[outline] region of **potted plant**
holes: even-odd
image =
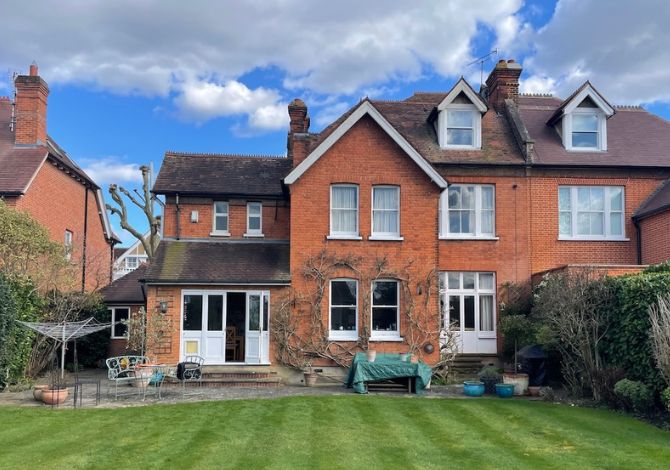
[[[478,374],[479,380],[484,383],[485,391],[486,394],[495,394],[496,392],[495,385],[502,382],[502,376],[499,372],[498,368],[491,365],[487,365]]]
[[[513,344],[513,365],[512,370],[503,374],[503,384],[514,384],[514,395],[526,395],[528,388],[528,383],[529,379],[528,374],[519,372],[519,366],[517,358],[519,343],[525,343],[531,341],[532,329],[532,325],[528,315],[513,308],[510,308],[511,312],[506,312],[504,304],[501,307],[501,316],[499,324],[499,329],[504,336],[505,342]]]
[[[306,387],[313,387],[316,383],[317,378],[318,376],[313,370],[311,362],[307,361],[304,366],[304,381]]]
[[[513,384],[504,384],[500,383],[495,385],[496,393],[498,397],[503,398],[508,398],[513,396],[514,395],[515,387]]]
[[[476,397],[480,397],[484,394],[485,386],[483,382],[477,381],[464,381],[464,394],[467,396]]]
[[[36,401],[42,401],[42,395],[44,390],[50,387],[50,386],[46,384],[41,384],[43,385],[35,385],[33,388],[33,396]]]
[[[69,394],[67,387],[64,381],[61,377],[58,370],[51,371],[51,378],[50,383],[42,392],[42,400],[45,405],[59,405],[65,402]]]
[[[531,397],[539,397],[540,395],[541,386],[528,386],[528,391]]]

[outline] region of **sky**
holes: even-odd
[[[417,2],[398,0],[239,0],[235,2],[152,0],[67,0],[47,1],[3,0],[0,36],[0,95],[11,95],[13,73],[26,73],[33,60],[49,85],[48,132],[105,190],[113,182],[130,189],[140,186],[139,165],[152,163],[157,174],[165,151],[285,155],[288,103],[295,97],[303,98],[309,109],[312,131],[320,130],[365,96],[377,99],[404,99],[416,91],[448,91],[462,75],[478,90],[482,68],[477,59],[497,50],[484,59],[484,79],[497,60],[514,58],[523,65],[520,91],[567,96],[588,78],[612,104],[637,104],[670,120],[670,7],[665,0],[428,0]],[[127,246],[135,240],[110,216],[117,232]],[[142,230],[147,226],[139,211],[131,211],[131,223]]]

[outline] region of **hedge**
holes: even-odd
[[[612,320],[603,349],[604,357],[608,365],[622,367],[626,372],[626,376],[633,380],[639,380],[659,392],[667,386],[656,366],[649,335],[650,327],[648,307],[657,300],[658,296],[670,292],[670,272],[666,269],[659,269],[635,275],[611,278],[606,281],[613,284],[615,295]]]

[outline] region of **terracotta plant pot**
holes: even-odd
[[[147,388],[152,377],[153,373],[153,368],[138,366],[134,372],[136,379],[132,383],[133,386],[141,388]]]
[[[304,378],[305,386],[308,387],[313,387],[316,383],[318,375],[316,373],[310,372],[305,372],[304,374]]]
[[[49,405],[59,405],[65,402],[68,397],[69,392],[67,388],[61,389],[56,389],[52,390],[47,388],[42,393],[42,400],[44,404]]]
[[[42,401],[42,399],[43,391],[49,388],[49,385],[35,385],[33,389],[33,396],[36,401]]]
[[[541,387],[539,386],[529,386],[528,389],[529,394],[533,397],[537,397],[540,395],[540,391]]]
[[[515,387],[514,391],[514,395],[519,396],[527,394],[529,379],[528,374],[516,373],[518,374],[511,373],[503,374],[503,384],[513,384]]]
[[[376,350],[367,350],[366,353],[366,358],[368,362],[374,362],[376,358],[377,353]]]

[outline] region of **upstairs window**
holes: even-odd
[[[359,236],[358,221],[358,186],[352,185],[333,185],[331,188],[331,200],[330,233],[331,237],[351,238],[355,238]]]
[[[476,185],[453,184],[445,191],[441,199],[442,223],[442,236],[454,238],[493,238],[495,234],[495,193],[493,185]]]
[[[589,149],[596,150],[600,148],[600,134],[599,136],[600,120],[599,113],[590,111],[583,111],[579,110],[572,113],[572,123],[571,144],[573,149]]]
[[[70,261],[72,253],[73,249],[73,232],[69,230],[65,230],[64,238],[65,256],[66,260]]]
[[[624,188],[616,186],[560,186],[559,191],[559,239],[624,239],[625,235],[624,228]]]
[[[247,229],[246,236],[262,236],[262,204],[259,202],[249,202],[247,205]]]
[[[372,194],[373,198],[372,223],[372,238],[399,238],[400,234],[399,223],[400,219],[399,204],[399,195],[400,191],[399,187],[389,186],[374,186]]]
[[[329,335],[331,339],[352,340],[358,339],[357,328],[357,295],[358,281],[351,279],[335,279],[330,281],[330,331]]]
[[[218,201],[214,203],[214,209],[213,232],[216,234],[229,234],[229,203],[227,202]]]

